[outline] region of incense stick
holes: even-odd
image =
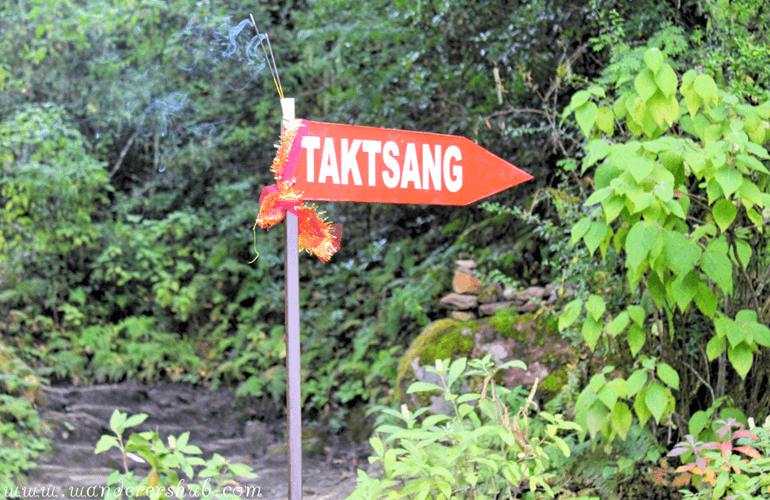
[[[269,35],[265,33],[265,39],[267,43],[270,54],[269,57],[266,49],[265,51],[264,43],[260,39],[260,46],[261,46],[265,57],[266,63],[269,69],[280,98],[283,99],[284,95],[281,84],[277,66],[269,39]],[[252,14],[250,14],[250,18],[258,36],[261,37],[260,33]]]

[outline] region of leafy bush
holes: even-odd
[[[19,485],[13,481],[20,481],[28,471],[36,466],[33,460],[48,449],[49,443],[35,405],[41,385],[41,381],[28,366],[17,357],[10,348],[0,341],[0,498],[5,498],[7,491]]]
[[[561,415],[537,410],[533,402],[536,386],[526,399],[495,383],[495,372],[510,367],[526,368],[520,361],[512,361],[497,367],[487,357],[468,361],[463,357],[453,362],[437,360],[435,369],[427,368],[440,378],[440,384],[414,382],[408,392],[438,392],[449,404],[451,414],[423,415],[430,410],[426,406],[412,413],[403,405],[400,412],[385,407],[382,414],[401,421],[406,426],[383,424],[375,430],[379,435],[369,439],[375,454],[369,461],[382,463],[385,475],[380,479],[370,478],[364,471],[358,470],[359,484],[352,498],[371,499],[408,497],[422,499],[474,498],[478,499],[513,498],[527,490],[523,498],[538,498],[541,493],[550,498],[554,497],[553,482],[558,465],[570,454],[569,445],[558,435],[565,432],[580,431],[580,427],[564,420]],[[478,387],[482,392],[465,392],[467,385]]]
[[[685,441],[679,442],[668,454],[669,458],[679,456],[685,464],[679,467],[673,472],[678,474],[673,483],[677,485],[687,485],[691,480],[697,488],[696,493],[689,490],[684,491],[686,499],[703,498],[718,499],[726,495],[730,499],[755,499],[766,498],[770,492],[770,416],[763,427],[753,427],[749,429],[733,418],[715,421],[715,429],[718,439],[706,443],[699,441],[691,434],[685,435]]]
[[[765,416],[770,398],[766,390],[770,336],[766,314],[765,268],[768,257],[764,214],[770,205],[767,189],[770,177],[763,161],[770,158],[764,146],[769,133],[770,101],[756,106],[742,103],[735,95],[719,90],[712,77],[688,69],[679,79],[659,49],[648,49],[632,87],[622,87],[613,103],[600,86],[576,93],[565,115],[573,114],[588,140],[581,172],[595,167],[593,192],[583,204],[594,209],[572,227],[572,244],[582,240],[591,254],[599,250],[603,260],[611,251],[622,255],[629,288],[627,308],[610,311],[599,294],[577,299],[567,305],[559,323],[561,330],[573,324],[585,310],[581,333],[592,350],[602,338],[630,359],[657,359],[655,373],[666,385],[649,376],[636,393],[633,406],[642,423],[652,415],[657,423],[670,418],[683,429],[690,415],[690,397],[700,386],[716,400],[728,394],[745,413]],[[621,418],[609,409],[591,426],[609,437],[622,432],[631,414]]]
[[[131,498],[146,496],[153,500],[175,496],[183,499],[187,494],[204,499],[223,498],[234,500],[240,498],[235,492],[244,490],[235,479],[239,477],[248,478],[256,477],[249,465],[228,462],[216,453],[209,461],[198,457],[202,452],[197,446],[187,444],[191,433],[185,432],[178,437],[168,436],[168,445],[162,441],[157,432],[132,433],[124,443],[123,435],[126,429],[139,425],[147,418],[147,414],[138,414],[129,417],[115,409],[108,424],[116,436],[102,435],[95,448],[96,454],[115,448],[120,450],[124,469],[122,473],[118,470],[110,474],[103,496],[105,500]],[[141,479],[128,469],[128,459],[151,464],[151,469],[147,476]],[[183,472],[190,481],[197,478],[196,482],[185,483],[179,479],[179,472]],[[195,466],[199,469],[196,476]]]

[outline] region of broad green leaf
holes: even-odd
[[[467,362],[466,358],[462,357],[452,363],[450,367],[448,379],[448,385],[450,386],[456,381],[466,368]]]
[[[702,313],[709,317],[713,317],[716,311],[718,305],[718,301],[713,291],[703,282],[699,282],[698,291],[694,298],[695,303]]]
[[[666,96],[661,92],[658,92],[648,100],[649,110],[658,127],[663,129],[670,125],[678,118],[679,110],[679,104],[675,96],[676,95]]]
[[[654,73],[658,72],[661,67],[664,63],[664,58],[663,54],[659,49],[655,48],[651,48],[646,50],[643,57],[646,65],[650,70]]]
[[[628,166],[629,171],[637,182],[640,183],[651,173],[655,164],[650,157],[638,155],[630,159]]]
[[[655,81],[658,87],[666,97],[671,96],[676,92],[677,86],[677,77],[670,65],[664,63],[655,74]]]
[[[625,206],[625,197],[615,195],[607,199],[602,202],[602,206],[604,211],[605,218],[605,222],[609,224],[617,218],[620,214]]]
[[[122,413],[116,409],[115,409],[112,414],[109,422],[110,428],[118,434],[122,434],[127,417],[127,413]]]
[[[735,219],[737,212],[735,205],[729,200],[721,199],[713,206],[713,213],[715,222],[722,232],[726,231]]]
[[[590,227],[591,221],[591,217],[583,217],[576,223],[572,226],[571,233],[571,237],[569,245],[572,246],[583,237]]]
[[[707,344],[706,349],[707,358],[711,361],[713,361],[725,350],[726,346],[726,341],[724,337],[718,336],[713,336]]]
[[[596,402],[588,410],[586,418],[586,425],[588,430],[591,435],[592,439],[594,439],[604,425],[611,411],[602,404]]]
[[[611,150],[611,146],[606,140],[600,139],[594,139],[589,142],[583,150],[587,153],[583,160],[581,173],[585,173],[588,168],[595,164],[600,160],[604,159]]]
[[[97,454],[101,453],[110,449],[113,447],[119,447],[119,442],[115,436],[107,435],[106,434],[101,436],[96,445],[94,453]]]
[[[627,255],[626,264],[629,270],[635,270],[649,252],[651,246],[645,238],[646,229],[646,225],[644,221],[640,220],[633,225],[627,234],[625,248]]]
[[[587,248],[592,255],[607,235],[609,227],[604,222],[592,221],[590,225],[589,229],[583,238]]]
[[[706,426],[708,422],[709,417],[709,413],[699,410],[694,413],[691,417],[688,426],[689,433],[697,440],[700,434]]]
[[[586,206],[592,206],[598,204],[608,197],[613,194],[614,188],[610,186],[596,191],[590,195],[583,205]]]
[[[731,346],[728,346],[728,357],[733,367],[743,380],[745,379],[753,363],[753,352],[750,346],[745,342],[743,342],[735,347]]]
[[[627,308],[630,317],[633,321],[641,326],[643,325],[646,317],[646,314],[643,307],[638,305],[632,305]]]
[[[647,388],[642,389],[634,400],[633,406],[641,425],[643,427],[652,415],[649,409],[646,404],[645,399],[646,401]]]
[[[744,154],[736,155],[736,162],[748,168],[764,173],[768,173],[767,168],[758,160],[753,156]]]
[[[738,251],[737,255],[740,260],[740,262],[744,267],[748,266],[750,260],[752,255],[752,248],[745,240],[736,238],[735,245]],[[735,255],[733,251],[733,258]]]
[[[623,311],[615,317],[610,323],[607,327],[607,333],[613,337],[615,337],[627,327],[629,323],[629,316],[628,311]]]
[[[599,130],[610,136],[612,136],[614,132],[614,114],[612,110],[609,106],[603,106],[598,108],[597,113],[596,120],[596,124]]]
[[[600,296],[596,295],[590,295],[586,302],[586,309],[593,319],[594,319],[598,322],[605,311],[606,307],[604,300]]]
[[[654,74],[652,70],[648,68],[644,68],[637,76],[634,82],[635,88],[641,98],[645,102],[653,96],[658,89],[657,85],[654,78]]]
[[[670,392],[657,382],[653,382],[646,388],[645,403],[647,407],[657,423],[659,424],[667,406]]]
[[[686,85],[682,84],[681,92],[685,99],[685,104],[690,114],[690,118],[695,118],[696,114],[700,108],[703,102],[703,98],[697,93],[692,85]]]
[[[698,292],[698,285],[700,282],[696,273],[691,271],[685,275],[675,279],[669,288],[669,291],[681,310],[684,311]]]
[[[601,335],[602,327],[601,323],[589,316],[584,322],[581,333],[589,348],[593,351],[600,336]]]
[[[592,102],[587,102],[575,110],[575,117],[581,130],[586,137],[590,137],[592,131],[597,117],[598,108],[596,104]]]
[[[606,406],[608,410],[613,409],[618,398],[618,395],[614,388],[608,384],[607,384],[599,390],[597,395],[600,401]]]
[[[643,369],[637,369],[627,378],[626,384],[627,394],[629,398],[632,397],[641,391],[647,381],[648,377],[647,371]]]
[[[583,304],[581,299],[574,299],[565,305],[563,313],[559,316],[558,323],[558,330],[562,331],[573,324],[581,313]]]
[[[712,96],[717,92],[717,88],[716,84],[713,79],[709,75],[701,74],[696,77],[693,83],[694,88],[697,93],[702,97],[704,101],[709,101]]]
[[[407,394],[410,394],[418,392],[435,391],[443,391],[444,389],[436,384],[424,382],[417,381],[412,383],[407,390]]]
[[[611,421],[614,429],[623,440],[625,439],[632,422],[632,415],[630,410],[624,402],[617,402],[612,410]]]
[[[715,179],[719,182],[725,197],[728,197],[741,187],[743,182],[743,178],[741,174],[737,169],[731,168],[728,166],[724,166],[719,169],[715,175]]]
[[[134,427],[144,422],[148,418],[148,414],[137,414],[133,415],[126,420],[124,424],[124,428]]]
[[[658,377],[662,382],[676,390],[679,390],[679,383],[680,379],[678,373],[669,365],[665,363],[660,363],[657,367],[656,373]]]
[[[701,255],[701,268],[707,275],[711,279],[719,286],[723,293],[732,295],[733,289],[732,265],[729,258],[725,254],[716,252],[709,248]]]
[[[646,338],[646,332],[639,324],[633,323],[628,331],[627,336],[628,341],[632,356],[635,357],[644,345]]]
[[[575,109],[583,105],[589,101],[592,95],[586,90],[582,90],[575,93],[572,97],[570,105]]]

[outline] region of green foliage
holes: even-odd
[[[8,490],[20,485],[15,481],[20,481],[28,471],[36,466],[33,460],[49,449],[49,443],[36,408],[41,381],[27,365],[21,361],[6,344],[0,340],[0,498],[6,498]]]
[[[181,498],[187,494],[205,499],[222,498],[233,500],[239,498],[236,492],[244,490],[235,478],[256,478],[250,466],[238,463],[230,463],[216,453],[209,461],[198,457],[202,453],[199,447],[189,444],[190,433],[186,432],[177,437],[170,435],[167,444],[162,441],[157,432],[132,433],[124,443],[123,435],[126,430],[139,425],[147,418],[147,414],[138,414],[129,417],[115,409],[108,424],[115,435],[102,435],[96,445],[95,454],[115,448],[121,451],[124,473],[117,470],[109,476],[103,497],[107,500],[146,496],[152,500],[176,496]],[[151,464],[151,469],[145,478],[138,478],[128,467],[128,459]],[[188,478],[180,480],[180,472]],[[194,467],[202,467],[196,474]]]
[[[371,478],[359,469],[359,487],[351,498],[397,498],[407,495],[411,498],[515,498],[526,488],[523,498],[539,498],[541,493],[553,499],[552,481],[559,463],[570,454],[569,446],[559,434],[581,430],[575,424],[565,421],[561,415],[540,411],[532,415],[534,391],[525,399],[510,390],[497,386],[494,380],[496,371],[512,366],[523,368],[523,363],[514,360],[495,368],[488,355],[482,360],[436,360],[436,367],[428,369],[439,376],[440,384],[414,382],[408,392],[438,391],[450,403],[451,415],[436,414],[424,416],[428,408],[421,408],[412,413],[403,405],[400,412],[385,407],[382,414],[400,421],[401,425],[382,424],[376,431],[379,435],[369,439],[376,456],[369,457],[370,463],[381,462],[385,475],[380,479]],[[484,377],[480,393],[462,391],[458,388],[475,377]]]
[[[688,376],[693,370],[679,348],[687,341],[686,331],[696,325],[713,332],[710,339],[701,337],[701,349],[708,350],[708,362],[725,356],[742,380],[752,370],[754,391],[758,391],[767,375],[765,360],[770,339],[763,297],[757,291],[765,284],[761,271],[768,261],[764,214],[770,204],[767,170],[762,161],[770,158],[765,146],[770,103],[743,104],[736,96],[719,89],[712,77],[689,70],[679,79],[661,51],[653,48],[644,52],[643,65],[630,87],[620,90],[612,103],[600,87],[576,93],[566,113],[574,113],[588,139],[581,172],[594,168],[595,190],[584,203],[601,207],[572,226],[571,244],[582,240],[592,254],[598,249],[604,260],[612,248],[623,256],[629,288],[643,299],[609,315],[602,298],[596,295],[569,303],[560,319],[560,329],[570,326],[586,311],[581,333],[592,350],[600,338],[625,345],[633,358],[650,351],[652,338],[663,347],[656,374],[668,387],[648,379],[646,391],[636,393],[634,406],[642,423],[651,415],[657,420],[673,409],[670,390],[679,390],[679,377],[687,377],[686,387],[697,387],[698,381]],[[729,393],[745,410],[766,411],[764,406],[755,404],[735,380]],[[611,129],[601,124],[592,108],[607,108],[616,126]],[[721,366],[714,398],[724,397],[725,368]],[[679,399],[676,408],[686,414],[687,399]],[[688,347],[688,357],[698,352]]]

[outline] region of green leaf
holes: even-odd
[[[635,357],[644,345],[646,338],[646,333],[644,329],[638,324],[634,323],[629,329],[627,336],[628,341],[632,356]]]
[[[667,406],[670,392],[657,382],[653,382],[647,387],[644,400],[647,407],[657,423],[659,424]]]
[[[626,382],[626,386],[627,394],[629,398],[635,395],[640,392],[646,383],[648,378],[648,374],[646,370],[642,369],[637,369],[629,376]]]
[[[596,401],[589,409],[587,413],[586,425],[593,440],[594,439],[605,423],[611,411],[602,404]]]
[[[701,268],[707,275],[710,279],[714,281],[725,294],[732,294],[733,288],[732,265],[728,257],[723,253],[713,251],[709,247],[701,256]]]
[[[698,291],[694,298],[695,303],[702,313],[708,317],[713,317],[716,312],[718,301],[713,291],[704,282],[699,282],[698,287]]]
[[[424,382],[417,381],[412,383],[407,390],[407,394],[410,394],[418,392],[443,391],[443,388],[435,384]]]
[[[124,424],[126,421],[127,415],[126,413],[122,413],[116,409],[115,409],[111,415],[109,423],[110,427],[116,434],[121,435],[124,428]]]
[[[665,363],[660,363],[657,367],[657,375],[660,380],[669,386],[676,390],[679,390],[679,383],[680,381],[678,373],[669,365]]]
[[[655,48],[651,48],[646,50],[643,57],[646,65],[653,73],[657,73],[660,69],[664,62],[664,58],[663,54],[659,49]]]
[[[723,167],[718,170],[715,176],[715,178],[721,187],[724,195],[727,198],[737,190],[743,184],[743,178],[740,172],[736,169],[728,167]]]
[[[612,110],[609,106],[603,106],[598,108],[597,113],[596,120],[596,124],[599,130],[610,136],[614,134],[614,114]]]
[[[642,389],[634,400],[633,406],[642,427],[649,419],[652,415],[645,402],[647,391],[646,387]]]
[[[563,313],[559,316],[558,323],[558,329],[560,332],[570,326],[576,321],[582,310],[582,306],[583,304],[581,299],[574,299],[565,305]]]
[[[643,325],[646,317],[646,314],[643,307],[638,305],[632,305],[627,308],[630,318],[636,323],[641,326]]]
[[[581,106],[587,103],[590,99],[591,95],[588,91],[584,90],[580,90],[573,95],[571,101],[570,106],[576,109]]]
[[[749,155],[744,154],[736,155],[736,162],[748,168],[764,173],[768,173],[767,168],[758,160],[754,157]]]
[[[623,402],[617,402],[612,410],[611,421],[614,429],[622,439],[625,439],[632,422],[632,415],[628,406]]]
[[[583,238],[583,239],[590,254],[593,254],[605,238],[609,228],[605,222],[591,221],[589,229]]]
[[[743,342],[734,347],[732,346],[728,346],[728,357],[733,367],[743,380],[745,379],[753,363],[753,352],[750,346],[745,342]]]
[[[708,102],[713,95],[717,92],[717,88],[716,84],[713,79],[709,75],[701,74],[696,77],[693,83],[693,86],[696,92],[701,96],[704,101]]]
[[[586,137],[590,137],[592,131],[597,117],[598,108],[596,104],[592,102],[587,102],[575,110],[575,117],[581,130]]]
[[[593,351],[600,336],[601,335],[602,327],[601,323],[589,316],[584,322],[581,333],[589,348]]]
[[[711,361],[713,361],[725,350],[726,346],[726,342],[725,338],[721,336],[716,335],[711,338],[707,344],[706,349],[707,358]]]
[[[450,387],[459,377],[464,371],[466,367],[467,363],[466,358],[462,357],[453,362],[450,367],[449,374],[447,382]]]
[[[96,445],[94,453],[98,454],[108,450],[114,447],[119,447],[119,443],[118,439],[114,436],[104,434],[100,437]]]
[[[614,338],[628,326],[630,320],[628,311],[623,311],[615,317],[610,323],[607,327],[607,333]]]
[[[637,182],[640,183],[650,175],[655,165],[654,161],[647,156],[641,155],[637,155],[629,160],[628,167],[629,171]]]
[[[722,232],[726,231],[735,219],[737,212],[735,205],[730,201],[725,199],[721,199],[714,205],[713,210],[714,220]]]
[[[586,302],[586,308],[588,312],[596,321],[600,320],[606,309],[606,306],[604,301],[600,296],[596,295],[590,295]]]
[[[664,63],[655,74],[655,81],[658,87],[666,97],[672,96],[676,92],[677,86],[677,77],[670,65]]]
[[[653,96],[658,89],[657,85],[654,78],[654,74],[652,70],[648,68],[644,68],[637,76],[634,82],[635,88],[637,92],[642,99],[645,102]]]
[[[591,194],[588,198],[583,205],[586,206],[592,206],[598,204],[608,197],[613,194],[614,188],[610,186],[598,190]]]
[[[148,418],[148,414],[137,414],[128,418],[125,422],[123,426],[125,428],[134,427],[144,422]]]
[[[576,223],[572,226],[571,233],[571,237],[569,245],[572,246],[584,236],[590,227],[591,223],[591,217],[583,217]]]

